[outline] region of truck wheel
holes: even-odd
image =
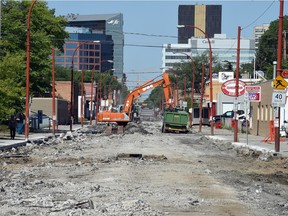
[[[164,123],[162,126],[162,133],[165,133],[166,132],[166,128]]]

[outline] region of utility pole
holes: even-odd
[[[287,33],[285,29],[283,32],[283,37],[284,35],[283,40],[283,61],[287,60],[287,52],[286,54],[287,50],[286,52],[287,48]]]
[[[234,104],[234,123],[235,121],[234,130],[234,142],[238,142],[238,120],[237,116],[238,106],[239,86],[239,73],[240,55],[240,44],[241,28],[242,27],[238,26],[238,31],[237,48],[236,71],[236,79],[235,94],[236,96]]]
[[[277,76],[281,76],[281,71],[282,71],[281,67],[282,63],[282,51],[283,33],[283,16],[284,0],[280,0],[280,8],[279,17],[278,36],[278,41],[277,60]],[[275,119],[276,123],[274,126],[275,126],[275,152],[279,152],[280,150],[280,107],[278,107],[277,110],[277,114]]]

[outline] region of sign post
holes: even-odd
[[[246,116],[248,111],[249,106],[249,102],[260,102],[261,100],[261,86],[245,86],[244,103],[244,105]],[[246,117],[246,124],[245,122],[246,130],[246,142],[248,146],[248,121]]]
[[[280,107],[285,107],[286,99],[286,87],[288,86],[288,82],[279,74],[273,81],[273,87],[272,102],[272,106],[277,107],[276,110],[277,110],[274,117],[275,137],[275,151],[278,152],[280,151]]]
[[[248,96],[248,100],[251,102],[260,102],[261,100],[261,86],[245,86],[245,91],[247,92]]]
[[[248,145],[248,125],[247,114],[249,106],[249,93],[246,91],[244,94],[244,106],[243,106],[245,110],[246,117],[245,119],[246,135],[246,145]]]
[[[226,82],[222,84],[221,89],[223,93],[229,96],[234,97],[235,97],[234,104],[234,119],[235,123],[234,130],[234,141],[237,142],[238,140],[238,135],[237,137],[238,129],[238,121],[237,117],[238,103],[238,98],[239,96],[244,94],[245,90],[246,83],[240,80],[239,79],[239,75],[236,71],[236,79],[226,81]],[[239,32],[240,26],[238,29],[238,34]],[[237,53],[239,51],[238,49]]]

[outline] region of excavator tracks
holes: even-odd
[[[122,126],[115,124],[110,124],[109,126],[108,124],[105,130],[105,134],[109,136],[109,135],[116,134],[123,134],[124,132],[124,126]]]

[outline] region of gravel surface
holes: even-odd
[[[171,215],[180,216],[190,215],[233,216],[260,216],[267,215],[271,216],[288,215],[288,158],[275,157],[246,149],[234,149],[231,143],[208,139],[205,135],[191,131],[187,134],[175,133],[161,133],[161,122],[143,122],[139,124],[127,124],[123,134],[106,135],[104,125],[85,128],[72,133],[68,132],[54,139],[39,143],[32,143],[24,147],[0,153],[0,216],[18,215],[25,216],[45,215],[54,216],[62,215],[145,216]]]

